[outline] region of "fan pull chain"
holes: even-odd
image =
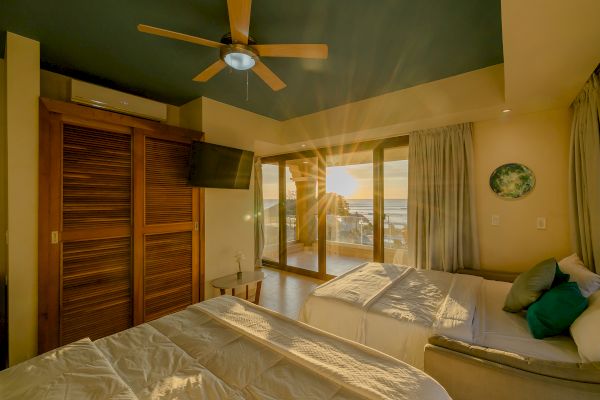
[[[246,101],[250,100],[249,99],[249,73],[250,72],[246,71]]]

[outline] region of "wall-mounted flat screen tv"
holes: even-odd
[[[192,145],[190,164],[189,183],[193,186],[211,188],[249,189],[252,170],[254,152],[228,147],[198,141],[194,141]]]

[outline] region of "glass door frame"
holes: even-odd
[[[327,273],[326,265],[327,261],[326,242],[326,169],[328,157],[363,151],[372,151],[373,169],[373,261],[384,263],[384,148],[409,146],[409,135],[394,137],[351,144],[325,147],[260,158],[263,164],[278,165],[279,249],[279,262],[262,258],[263,265],[323,280],[328,280],[336,277]],[[317,168],[318,218],[317,223],[318,271],[312,271],[288,265],[287,260],[286,193],[286,162],[290,160],[308,159],[317,158]]]

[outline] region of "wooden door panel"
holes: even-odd
[[[143,265],[143,273],[141,277],[144,305],[137,312],[143,314],[142,321],[148,321],[182,309],[198,300],[198,292],[199,246],[199,202],[198,189],[190,187],[187,180],[191,141],[160,139],[141,131],[136,131],[136,135],[143,135],[144,151],[143,164],[144,178],[143,185],[137,188],[136,193],[143,192],[144,205],[143,212],[143,225],[135,234],[136,238],[143,237],[143,249],[140,250],[137,262]],[[142,167],[141,160],[137,160],[136,170]]]
[[[132,326],[132,290],[131,286],[132,264],[131,212],[132,196],[132,142],[130,134],[68,123],[62,125],[62,188],[60,199],[62,204],[61,223],[61,269],[59,339],[61,345],[86,337],[94,340]]]
[[[61,321],[60,326],[61,345],[86,337],[94,340],[131,327],[132,313],[131,267],[131,237],[95,240],[64,242],[62,246],[62,266]]]
[[[145,235],[144,242],[144,316],[145,322],[182,309],[193,303],[192,286],[192,231],[187,231],[180,232]]]
[[[132,177],[131,154],[131,135],[123,134],[66,124],[63,128],[63,231],[78,229],[89,229],[125,227],[131,227],[131,181]]]
[[[146,137],[145,142],[145,225],[150,225],[171,223],[192,222],[192,188],[187,181],[189,159],[191,145],[186,143]]]

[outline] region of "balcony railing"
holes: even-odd
[[[355,244],[373,246],[373,227],[371,222],[363,216],[349,215],[351,216],[327,215],[326,226],[326,237],[327,241],[332,242]],[[397,223],[390,223],[384,220],[384,244],[385,248],[403,249],[407,248],[407,233],[405,224]],[[286,216],[286,223],[287,241],[290,242],[296,241],[299,236],[297,223],[295,214]],[[270,225],[275,229],[270,229],[274,236],[273,241],[277,241],[277,219],[268,224],[265,221],[265,225]],[[317,216],[314,216],[315,220],[315,224],[317,224]]]

